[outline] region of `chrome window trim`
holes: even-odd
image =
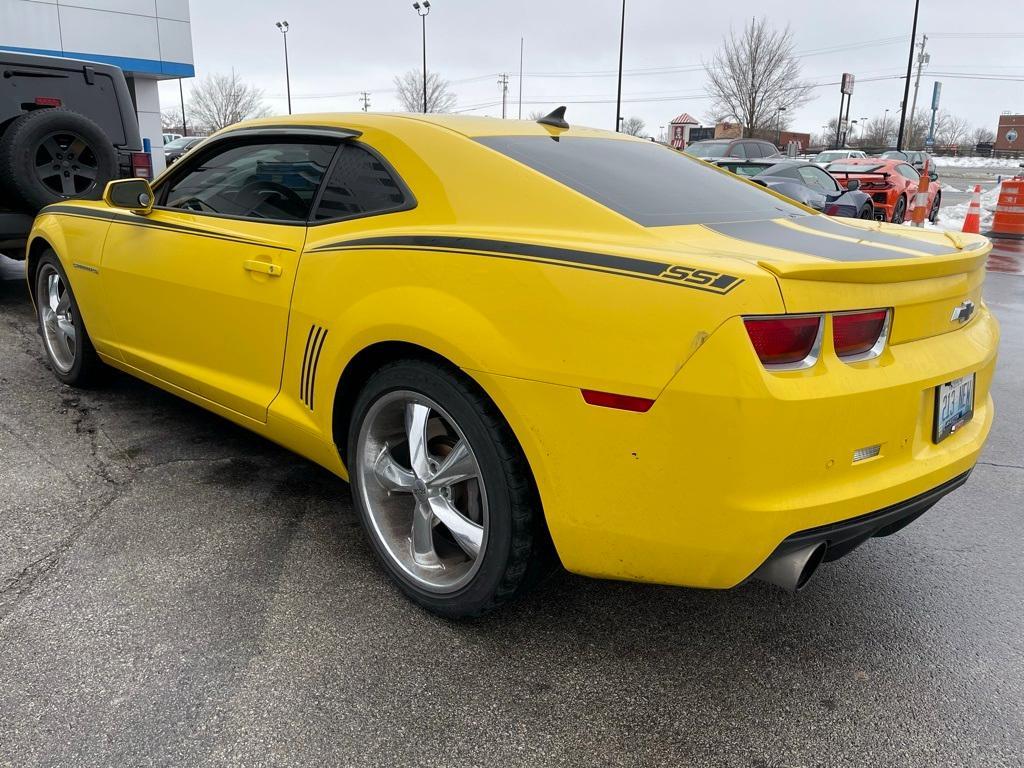
[[[826,313],[804,313],[800,314],[784,314],[743,316],[743,320],[764,320],[797,319],[812,317],[818,318],[818,330],[810,351],[806,357],[799,361],[792,363],[770,364],[759,361],[766,370],[772,372],[788,372],[806,370],[813,367],[820,357],[823,343],[825,320]]]
[[[880,356],[886,347],[890,333],[894,308],[886,308],[886,316],[878,338],[873,346],[867,351],[853,355],[841,355],[835,348],[835,335],[833,330],[833,348],[838,359],[845,363],[855,363],[874,359]],[[832,317],[861,314],[878,310],[867,309],[832,313]]]

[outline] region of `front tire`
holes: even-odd
[[[355,403],[348,436],[348,462],[355,506],[375,552],[392,579],[407,596],[426,610],[451,619],[478,616],[495,608],[519,593],[544,566],[546,530],[543,526],[539,500],[529,468],[511,429],[492,402],[457,371],[425,360],[403,360],[383,366],[366,382]]]
[[[40,258],[34,281],[36,306],[40,333],[49,364],[55,376],[64,384],[79,387],[91,387],[101,382],[104,370],[90,339],[66,274],[57,256],[52,250],[48,250]]]

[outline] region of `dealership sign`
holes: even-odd
[[[851,73],[844,73],[842,76],[841,93],[847,95],[852,95],[854,86],[854,75]]]

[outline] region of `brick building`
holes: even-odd
[[[1002,114],[999,119],[994,149],[1003,151],[1024,153],[1024,114]]]

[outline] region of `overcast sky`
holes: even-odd
[[[850,119],[899,110],[909,45],[914,0],[869,4],[862,14],[851,4],[817,0],[779,2],[751,0],[685,2],[681,0],[627,0],[622,114],[643,118],[651,135],[682,111],[705,120],[710,105],[701,64],[712,56],[731,26],[738,29],[753,15],[767,13],[778,26],[790,25],[806,80],[827,84],[813,91],[818,97],[791,117],[791,129],[815,133],[838,111],[840,74],[847,70],[857,76]],[[410,0],[294,0],[290,3],[265,0],[191,0],[196,75],[234,70],[264,91],[269,105],[278,113],[286,113],[282,44],[274,21],[288,19],[294,112],[360,110],[359,91],[370,91],[372,111],[398,110],[393,81],[395,74],[421,67],[421,26]],[[458,99],[457,111],[501,117],[499,72],[510,74],[508,115],[518,115],[520,36],[525,42],[522,115],[567,103],[569,122],[613,129],[621,2],[617,0],[434,0],[426,23],[428,67],[450,81]],[[918,107],[928,108],[933,80],[943,80],[942,106],[972,122],[994,128],[1001,110],[1024,111],[1024,33],[1019,0],[921,0],[920,34],[927,34],[931,61],[922,78]],[[161,84],[164,105],[178,100],[177,82]],[[1003,79],[964,79],[967,74]]]

